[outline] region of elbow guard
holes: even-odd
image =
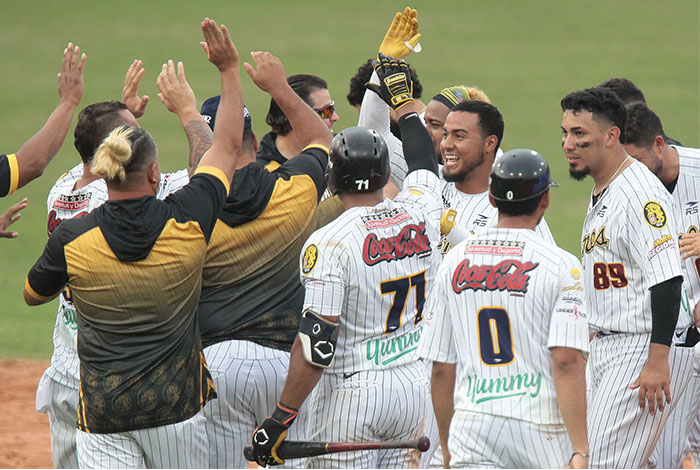
[[[323,368],[328,368],[332,363],[334,357],[338,331],[338,323],[333,323],[326,320],[308,308],[303,312],[299,328],[298,335],[300,339],[305,360],[312,365]]]

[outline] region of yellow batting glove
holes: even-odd
[[[421,51],[418,42],[421,36],[418,32],[418,28],[417,11],[408,7],[401,13],[396,13],[388,30],[379,48],[379,52],[387,56],[391,56],[397,59],[406,57],[413,51],[417,52]]]

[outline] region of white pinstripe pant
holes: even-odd
[[[564,425],[540,425],[525,421],[486,414],[458,411],[454,414],[450,427],[448,446],[451,455],[450,468],[564,468],[572,452],[571,444]]]
[[[672,403],[662,411],[650,416],[647,409],[641,411],[638,404],[638,391],[629,389],[639,375],[647,359],[650,334],[619,334],[596,335],[590,346],[590,357],[587,365],[590,369],[588,376],[591,380],[589,387],[590,393],[588,400],[588,430],[590,451],[589,468],[653,468],[656,463],[653,453],[664,425],[680,398],[690,379],[693,365],[693,349],[672,347],[669,354],[670,384]]]
[[[204,409],[209,447],[209,468],[248,468],[248,463],[243,455],[243,447],[250,442],[255,427],[274,411],[286,379],[289,365],[290,353],[266,347],[248,341],[230,340],[211,345],[203,351],[217,390],[218,398],[208,403]],[[295,422],[289,429],[287,440],[306,440],[306,406],[302,406]],[[287,465],[293,465],[300,462],[292,460]]]
[[[700,342],[694,348],[694,364],[692,377],[678,404],[666,423],[657,446],[658,458],[657,467],[662,468],[683,468],[683,461],[690,452],[696,468],[700,463],[698,459],[698,449],[700,445],[700,437],[698,429],[698,414],[700,410]],[[694,442],[693,449],[690,444]]]
[[[311,441],[347,441],[364,442],[415,439],[424,433],[429,395],[429,381],[424,363],[418,362],[379,371],[359,372],[346,379],[340,374],[324,373],[312,394],[309,403],[309,419],[308,436]],[[418,468],[421,453],[414,449],[387,449],[368,451],[345,452],[309,458],[304,465],[308,468]]]
[[[208,454],[206,430],[204,425],[205,419],[200,411],[190,419],[174,424],[119,433],[103,434],[89,433],[78,430],[76,436],[79,468],[99,468],[122,469],[145,468],[206,468],[208,464]]]
[[[50,427],[52,460],[55,469],[78,468],[78,463],[76,452],[76,434],[77,410],[79,395],[79,381],[67,379],[63,383],[54,379],[45,371],[37,387],[36,404],[37,411],[48,414]]]

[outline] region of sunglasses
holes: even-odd
[[[321,118],[325,119],[329,119],[332,117],[335,112],[334,101],[330,101],[332,102],[328,105],[320,109],[314,109],[314,110]]]

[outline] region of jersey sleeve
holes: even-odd
[[[19,181],[19,169],[16,154],[3,155],[0,155],[0,198],[12,194],[17,189]]]
[[[65,258],[64,245],[62,238],[64,233],[60,225],[52,234],[45,246],[44,252],[29,271],[25,284],[25,288],[29,294],[37,300],[44,301],[51,299],[64,288],[68,281],[67,267]]]
[[[404,188],[393,200],[398,204],[405,204],[413,207],[426,214],[426,218],[439,229],[442,215],[442,184],[438,176],[429,170],[421,169],[409,173],[404,182]]]
[[[366,89],[363,100],[358,121],[358,126],[373,129],[379,133],[385,141],[388,147],[389,151],[391,167],[391,180],[398,188],[402,188],[403,183],[408,169],[403,153],[402,141],[392,134],[390,126],[390,119],[389,106],[375,93]],[[369,82],[375,83],[379,83],[379,78],[374,70]]]
[[[587,313],[585,309],[583,290],[583,284],[581,280],[582,272],[581,263],[572,255],[565,253],[559,264],[559,280],[557,288],[557,296],[551,316],[547,348],[565,347],[588,352],[589,342]]]
[[[309,309],[323,316],[337,316],[341,314],[345,298],[345,288],[348,277],[346,267],[349,261],[342,245],[316,236],[318,232],[315,232],[307,241],[302,252],[300,262],[300,270],[301,282],[305,289],[304,310]]]
[[[435,362],[452,363],[457,363],[457,353],[452,333],[454,329],[447,305],[450,294],[449,287],[450,272],[447,267],[447,263],[443,263],[438,270],[434,287],[428,296],[424,319],[424,324],[418,351],[418,356]]]
[[[187,220],[193,220],[197,221],[208,243],[220,210],[226,199],[230,188],[230,183],[223,172],[219,168],[208,166],[199,166],[189,183],[180,190],[170,195],[165,202],[172,205],[180,216],[175,218],[179,222]]]
[[[325,173],[328,162],[328,148],[322,145],[312,145],[305,148],[302,153],[288,160],[273,172],[286,179],[296,175],[308,175],[313,181],[317,191],[317,199],[320,199],[326,189]]]
[[[166,197],[184,187],[190,180],[188,171],[186,168],[172,173],[162,173],[160,176],[160,181],[158,193],[156,197],[161,200],[165,199]]]
[[[674,217],[672,201],[668,195],[661,192],[659,188],[663,189],[659,183],[657,191],[650,191],[643,197],[638,193],[630,196],[631,208],[627,213],[627,227],[631,253],[637,263],[642,269],[649,288],[682,274],[680,256],[678,245],[678,235],[677,222]]]

